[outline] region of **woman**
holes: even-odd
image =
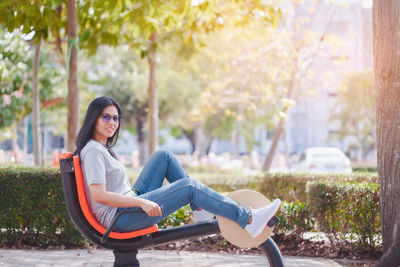
[[[116,232],[126,232],[144,228],[155,224],[184,205],[190,204],[192,210],[204,210],[224,217],[234,221],[249,232],[252,237],[258,237],[279,208],[280,204],[279,198],[268,206],[255,210],[247,209],[238,205],[232,200],[218,193],[199,182],[188,177],[174,155],[164,150],[159,150],[153,154],[144,167],[134,186],[131,186],[127,177],[125,168],[119,161],[111,148],[117,141],[120,127],[121,109],[119,105],[112,97],[99,97],[92,101],[88,108],[83,125],[79,132],[76,144],[77,148],[74,154],[80,155],[84,179],[88,192],[87,197],[90,208],[100,224],[108,228],[116,214],[124,210],[145,211],[137,213],[131,213],[123,215],[116,224]],[[166,186],[162,186],[165,177],[170,183]]]

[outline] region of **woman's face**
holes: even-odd
[[[102,113],[99,117],[96,122],[93,138],[98,141],[99,141],[104,144],[106,143],[107,139],[108,138],[113,136],[119,125],[119,116],[117,108],[113,105],[112,105],[105,108]]]

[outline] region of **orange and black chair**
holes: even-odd
[[[64,194],[67,210],[72,221],[79,231],[90,241],[98,245],[108,249],[112,249],[115,257],[114,266],[139,266],[137,259],[137,249],[152,247],[179,241],[217,233],[220,233],[217,220],[205,221],[167,229],[159,230],[157,225],[142,229],[126,233],[121,233],[113,231],[116,222],[125,212],[118,213],[110,227],[106,229],[98,223],[89,208],[87,201],[84,182],[78,155],[73,157],[72,153],[64,153],[59,156],[59,160]],[[260,247],[268,259],[270,266],[283,266],[282,256],[278,248],[272,239],[268,238]]]

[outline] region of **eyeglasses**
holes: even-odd
[[[103,122],[105,123],[109,123],[111,120],[112,118],[113,120],[113,122],[116,123],[120,123],[120,116],[118,115],[112,116],[108,114],[102,114],[101,117]]]

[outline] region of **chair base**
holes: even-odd
[[[134,249],[136,250],[127,251],[123,251],[115,250],[113,252],[115,259],[113,267],[139,267],[140,265],[138,259],[137,261],[137,256],[138,250]]]

